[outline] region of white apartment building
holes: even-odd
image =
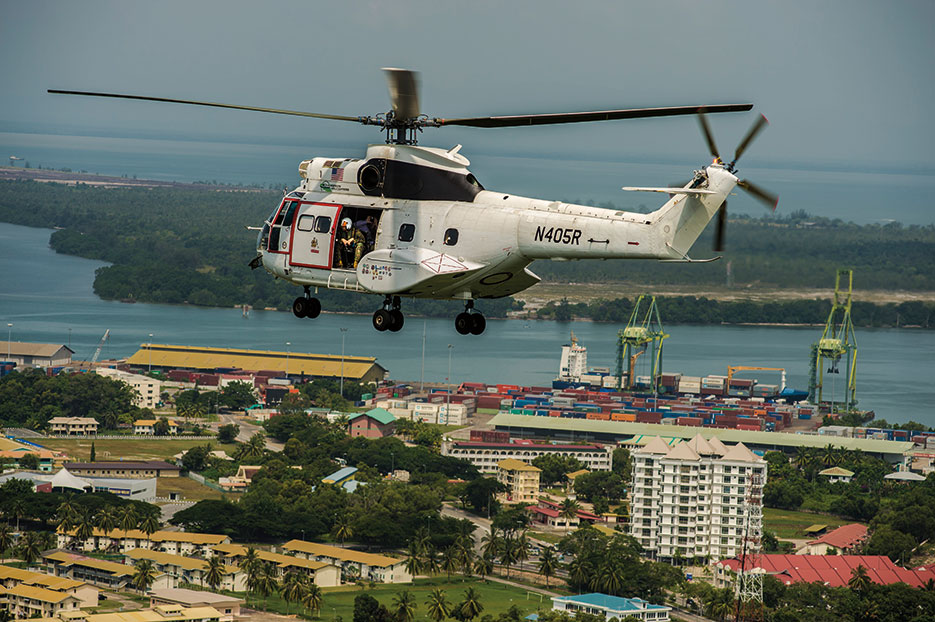
[[[540,455],[557,454],[574,457],[589,470],[593,471],[597,470],[610,471],[612,466],[612,454],[614,447],[597,444],[563,444],[535,443],[527,439],[521,439],[506,443],[490,443],[471,441],[442,442],[441,454],[467,460],[476,466],[481,473],[494,474],[498,472],[498,465],[502,460],[513,459],[529,463]]]
[[[110,368],[96,368],[94,372],[100,375],[123,381],[137,391],[138,396],[135,404],[140,408],[144,408],[155,409],[160,399],[160,395],[162,383],[158,380],[144,376]]]
[[[758,534],[762,528],[762,489],[766,482],[767,464],[741,443],[728,447],[715,437],[705,440],[700,433],[693,438],[670,447],[658,436],[644,447],[632,453],[633,477],[630,501],[631,515],[629,534],[638,540],[644,549],[660,560],[731,557],[740,554],[745,530],[745,508],[749,495],[760,508],[752,513],[757,524],[752,527]]]
[[[376,407],[386,409],[398,419],[408,419],[443,425],[468,425],[476,410],[476,402],[473,398],[455,402],[448,403],[444,396],[435,395],[431,396],[431,401],[425,402],[403,399],[388,399],[375,402]]]

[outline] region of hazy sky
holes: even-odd
[[[637,2],[559,2],[331,1],[82,1],[0,0],[0,131],[67,129],[73,131],[221,135],[347,143],[380,142],[378,130],[342,123],[144,103],[121,102],[48,95],[46,88],[110,91],[298,109],[357,116],[386,111],[389,107],[381,66],[397,66],[421,70],[423,111],[434,117],[751,101],[773,124],[749,154],[750,160],[902,165],[935,168],[933,109],[935,101],[935,1]],[[559,151],[600,156],[706,156],[695,120],[687,119],[593,123],[576,127],[430,130],[421,143],[442,146],[463,142],[467,153]],[[748,112],[712,121],[723,152],[728,153],[754,117]]]

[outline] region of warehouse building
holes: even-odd
[[[385,380],[387,370],[378,364],[373,357],[329,355],[295,352],[185,346],[158,344],[141,344],[141,348],[126,361],[129,365],[140,368],[149,368],[163,370],[183,369],[207,372],[238,370],[271,371],[281,372],[292,377],[338,379],[342,377],[356,382],[373,383]]]
[[[67,345],[57,344],[20,342],[0,341],[0,360],[16,363],[17,367],[61,367],[71,365],[73,352]]]
[[[511,436],[523,438],[550,438],[573,442],[601,442],[622,444],[636,436],[660,436],[664,438],[689,440],[699,433],[699,427],[634,422],[557,417],[547,417],[513,414],[502,412],[490,419],[489,424],[497,430],[508,432]],[[732,429],[700,428],[703,434],[709,437],[716,434],[721,441],[727,443],[742,443],[751,450],[762,452],[774,450],[792,454],[798,447],[823,449],[829,445],[834,447],[860,451],[882,459],[893,464],[907,464],[915,445],[910,442],[854,438]]]

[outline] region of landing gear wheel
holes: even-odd
[[[479,335],[483,333],[486,327],[486,321],[484,316],[480,313],[476,313],[469,316],[471,321],[470,333],[474,335]]]
[[[308,306],[308,299],[304,297],[299,297],[294,300],[292,307],[292,311],[294,315],[298,318],[303,318],[307,316]]]
[[[388,330],[392,332],[397,332],[403,328],[404,322],[404,317],[402,313],[399,309],[394,309],[389,312],[391,322],[389,325]]]
[[[392,324],[392,320],[390,312],[385,309],[378,309],[373,315],[372,322],[375,329],[381,332],[387,330]]]
[[[473,321],[471,315],[466,312],[462,312],[455,317],[455,327],[457,332],[462,335],[466,335],[470,333],[473,325]]]
[[[316,318],[320,315],[321,309],[321,305],[320,301],[316,298],[308,298],[306,306],[306,313],[305,317],[312,319]]]

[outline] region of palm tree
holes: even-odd
[[[841,463],[841,455],[833,445],[829,443],[824,447],[821,459],[822,464],[825,468],[836,466]]]
[[[247,576],[248,587],[251,581],[251,576],[255,577],[259,570],[260,566],[260,559],[256,550],[254,547],[248,547],[243,559],[240,564],[240,566]]]
[[[16,532],[20,532],[20,519],[26,514],[26,508],[25,501],[20,498],[14,498],[9,505],[8,513],[16,520]]]
[[[460,605],[460,613],[466,620],[471,620],[481,614],[484,608],[476,591],[473,587],[469,587],[465,592],[465,598]]]
[[[581,589],[587,585],[592,572],[591,565],[584,559],[580,555],[568,564],[567,570],[571,581],[577,589]]]
[[[323,603],[323,594],[321,588],[315,583],[310,581],[307,585],[301,600],[303,606],[307,609],[315,611],[317,617]]]
[[[283,578],[281,588],[281,596],[287,603],[300,602],[306,591],[306,576],[294,571],[288,571]]]
[[[483,554],[488,556],[495,557],[499,554],[499,551],[502,544],[502,539],[497,534],[497,528],[491,527],[490,532],[482,537],[481,541]]]
[[[414,578],[420,571],[422,567],[422,563],[417,551],[416,543],[411,539],[410,542],[405,562],[406,571]]]
[[[499,555],[501,564],[506,568],[508,579],[510,575],[509,569],[517,560],[517,551],[516,540],[506,536],[503,540]]]
[[[156,514],[150,513],[142,519],[139,524],[139,529],[146,534],[147,538],[148,548],[152,548],[151,539],[152,534],[159,530],[160,526],[160,521]]]
[[[528,560],[529,557],[528,552],[528,537],[526,531],[522,531],[515,539],[516,545],[516,559],[519,563],[521,572],[522,572],[522,565],[524,561]]]
[[[346,513],[338,517],[333,528],[334,537],[340,540],[343,548],[346,539],[353,537],[353,530],[349,519]]]
[[[18,542],[17,551],[18,555],[28,564],[30,564],[41,556],[42,546],[42,538],[39,532],[29,531],[22,535]]]
[[[577,501],[567,498],[563,500],[563,501],[560,507],[559,514],[561,517],[566,519],[566,529],[570,530],[571,526],[570,521],[577,516],[579,508]]]
[[[485,554],[478,559],[474,566],[474,571],[483,578],[485,578],[485,583],[487,576],[491,575],[494,569],[494,557]]]
[[[428,596],[426,601],[428,614],[429,617],[436,622],[439,622],[445,618],[450,616],[452,612],[452,606],[447,600],[445,592],[442,588],[435,588]]]
[[[848,587],[861,594],[867,590],[872,582],[869,576],[867,569],[862,565],[859,565],[852,570],[851,577],[848,582]]]
[[[204,574],[204,580],[211,588],[216,590],[222,584],[226,569],[226,566],[221,556],[217,554],[208,559],[208,564]]]
[[[396,619],[402,622],[412,622],[417,605],[415,598],[406,589],[393,598],[393,607]]]
[[[558,568],[558,560],[552,547],[546,547],[542,552],[540,556],[539,573],[546,578],[547,589],[549,586],[549,581],[550,577],[555,575]]]
[[[124,537],[126,537],[129,530],[137,528],[138,520],[136,511],[134,507],[131,503],[127,503],[117,511],[118,524],[120,528],[124,533]]]
[[[77,515],[75,519],[75,529],[74,536],[79,549],[90,539],[94,537],[94,519],[90,512],[87,508],[83,508]]]
[[[10,549],[11,549],[14,543],[12,529],[8,523],[0,523],[0,562],[5,561],[5,553]]]
[[[141,594],[146,591],[155,579],[156,571],[153,561],[148,559],[138,559],[135,564],[135,572],[132,579],[132,585],[139,590]]]
[[[266,448],[266,438],[263,433],[257,432],[245,443],[240,444],[236,451],[235,457],[241,460],[244,459],[258,458],[263,456]]]
[[[430,574],[437,574],[440,570],[438,554],[432,545],[428,545],[423,553],[423,557],[422,566],[425,571]]]
[[[113,507],[111,506],[106,506],[99,511],[95,517],[95,526],[102,531],[105,535],[109,535],[112,530],[114,530],[117,524],[117,516]]]
[[[276,569],[271,563],[264,563],[257,576],[256,580],[255,591],[259,594],[264,597],[264,606],[265,608],[266,599],[270,594],[278,589],[279,585],[276,576]]]
[[[463,573],[470,574],[472,570],[475,561],[474,542],[472,537],[469,536],[465,537],[459,537],[456,543],[457,561]]]
[[[453,545],[443,550],[441,557],[441,568],[446,572],[447,578],[450,582],[450,576],[452,571],[457,571],[459,566],[458,561],[458,557],[456,547]]]
[[[592,589],[597,592],[601,592],[612,595],[617,595],[622,587],[624,578],[623,569],[617,557],[608,557],[600,567],[600,572],[596,574],[592,577],[591,584]]]

